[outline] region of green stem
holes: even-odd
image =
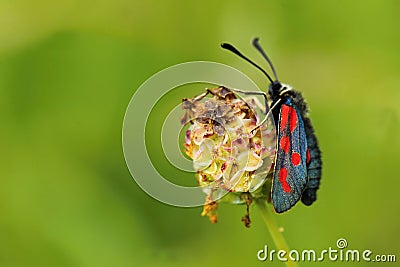
[[[272,213],[266,203],[265,199],[256,199],[255,201],[261,212],[262,217],[276,246],[277,250],[282,250],[286,251],[288,256],[288,254],[290,250],[283,236],[279,230],[277,225],[272,215]],[[288,257],[288,261],[285,261],[286,266],[293,267],[298,267],[297,263],[293,261],[291,261]]]

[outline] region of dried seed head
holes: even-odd
[[[222,196],[228,192],[235,195],[230,202],[237,203],[245,203],[239,193],[254,192],[264,184],[273,161],[275,153],[275,131],[273,123],[264,124],[252,133],[260,119],[254,108],[245,101],[236,97],[230,90],[224,87],[211,88],[206,91],[213,94],[214,98],[204,98],[205,94],[191,99],[184,99],[182,107],[186,112],[180,121],[183,123],[192,122],[186,133],[185,146],[185,152],[193,161],[199,185],[205,187],[204,191],[208,194],[207,201],[204,208],[203,215],[207,215],[216,222],[216,203],[213,203],[213,196]],[[250,223],[247,213],[246,226]],[[250,101],[251,104],[257,101]]]

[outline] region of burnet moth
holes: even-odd
[[[253,41],[253,45],[268,63],[274,75],[275,82],[267,72],[251,60],[245,56],[230,44],[224,43],[221,46],[237,55],[250,63],[264,73],[270,82],[268,93],[271,102],[270,109],[265,118],[258,127],[264,123],[271,111],[274,119],[278,137],[271,192],[272,203],[276,212],[279,213],[285,212],[295,205],[300,200],[306,205],[311,205],[316,199],[316,193],[320,184],[322,163],[321,158],[321,154],[315,134],[314,129],[308,116],[308,107],[301,93],[295,90],[290,86],[282,83],[279,81],[273,64],[259,44],[257,37]]]

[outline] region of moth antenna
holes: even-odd
[[[271,60],[269,58],[266,54],[262,48],[259,43],[259,37],[258,39],[257,37],[253,39],[253,45],[257,50],[257,51],[261,53],[261,54],[268,63],[270,66],[275,77],[276,81],[280,81],[279,80],[274,67]]]
[[[254,66],[258,69],[268,78],[271,83],[273,83],[273,81],[269,74],[263,69],[262,68],[247,57],[245,56],[233,46],[230,44],[226,43],[222,43],[221,46],[223,48],[232,52],[238,56],[245,60]],[[276,78],[276,75],[275,76]]]

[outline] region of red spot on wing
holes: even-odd
[[[286,153],[288,153],[290,146],[290,140],[288,136],[283,136],[280,140],[280,148]]]
[[[279,172],[279,179],[282,186],[282,189],[287,193],[288,193],[292,190],[291,189],[289,185],[286,180],[288,173],[287,169],[283,167],[282,167]]]
[[[307,150],[306,157],[306,163],[309,164],[311,159],[310,151],[309,147]]]
[[[292,160],[293,165],[297,166],[298,165],[300,164],[301,158],[299,153],[295,152],[292,154],[291,162]]]
[[[296,110],[294,108],[287,105],[282,105],[281,112],[281,118],[280,125],[280,129],[285,129],[287,128],[289,122],[289,127],[291,132],[293,132],[297,125],[298,119]]]
[[[290,131],[293,132],[297,125],[298,120],[297,115],[297,113],[295,109],[290,107]]]
[[[280,129],[285,129],[285,127],[287,124],[289,116],[290,107],[286,105],[282,105],[281,110],[281,114]]]

